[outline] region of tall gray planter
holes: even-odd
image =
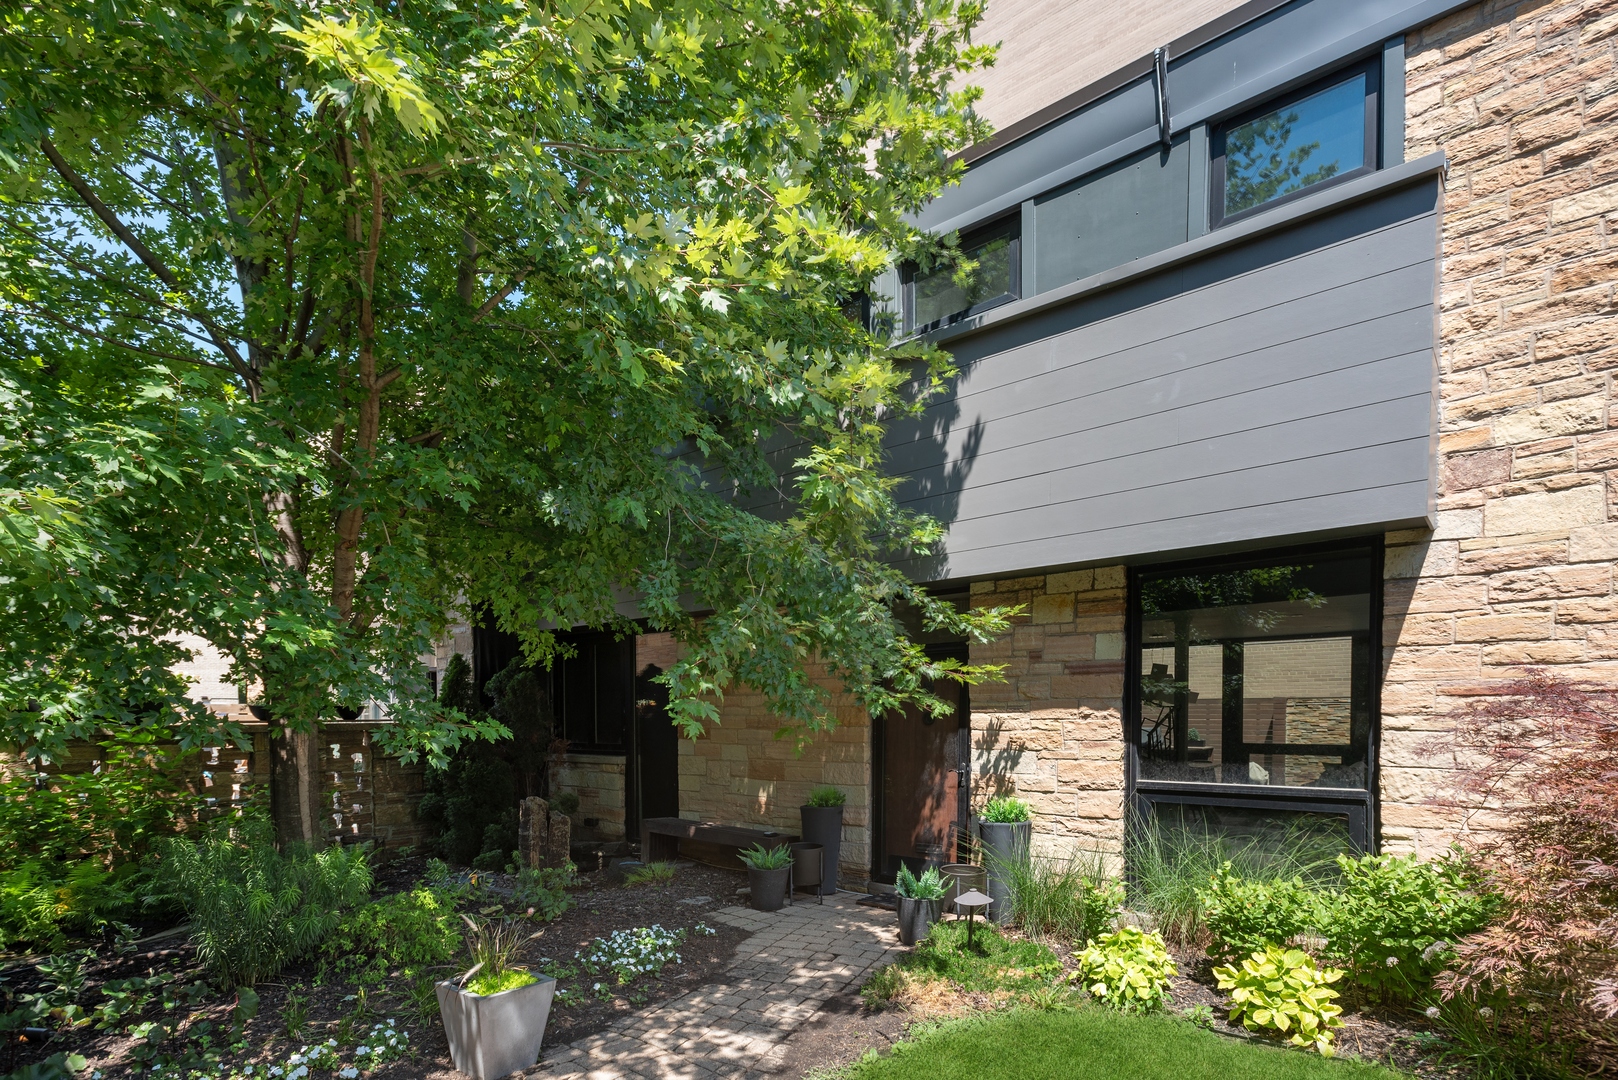
[[[1024,865],[1028,863],[1031,838],[1031,822],[1011,823],[980,822],[980,832],[985,868],[987,872],[987,893],[993,901],[988,911],[989,919],[998,924],[1009,922],[1011,917],[1011,886],[1003,871],[1004,866]]]
[[[899,936],[902,945],[914,945],[928,935],[932,926],[939,918],[943,903],[943,899],[916,899],[900,897],[898,901]]]
[[[535,983],[487,996],[472,994],[447,981],[438,982],[435,987],[454,1068],[478,1080],[494,1080],[534,1066],[539,1059],[542,1040],[555,991],[555,978],[540,975]]]
[[[844,807],[814,807],[805,805],[800,807],[802,826],[802,840],[807,843],[819,844],[823,848],[819,895],[830,895],[836,892]]]

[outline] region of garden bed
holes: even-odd
[[[866,1076],[852,1065],[868,1054],[886,1055],[896,1046],[939,1025],[1018,1008],[1099,1010],[1077,993],[1060,991],[1061,979],[1075,968],[1075,950],[1060,941],[1034,942],[1014,927],[990,931],[1003,941],[982,962],[962,964],[927,959],[913,952],[896,967],[922,974],[885,987],[880,973],[867,983],[868,991],[832,999],[788,1041],[774,1076],[799,1077],[812,1067],[837,1066],[834,1075]],[[1361,1011],[1344,1013],[1344,1025],[1335,1032],[1339,1058],[1386,1065],[1419,1077],[1446,1078],[1462,1074],[1436,1060],[1437,1038],[1409,1017]],[[1226,1022],[1227,999],[1216,987],[1207,958],[1198,951],[1174,956],[1180,973],[1172,978],[1171,998],[1162,1017],[1189,1029],[1188,1014],[1196,1017],[1196,1025],[1235,1043],[1249,1044],[1267,1053],[1280,1051],[1273,1043]],[[946,919],[944,934],[959,932]],[[895,1064],[893,1076],[910,1075]],[[874,1070],[869,1075],[888,1077],[888,1071]],[[1275,1075],[1294,1075],[1285,1068]],[[1305,1069],[1296,1075],[1316,1075]]]
[[[95,1021],[56,1032],[47,1042],[14,1042],[0,1054],[0,1072],[65,1053],[83,1055],[89,1067],[111,1078],[135,1068],[143,1043],[131,1026],[142,1018],[181,1022],[162,1050],[171,1062],[216,1076],[264,1076],[270,1066],[280,1067],[285,1080],[330,1038],[338,1041],[333,1053],[348,1067],[362,1047],[372,1051],[369,1071],[382,1078],[448,1075],[452,1072],[435,999],[397,979],[369,991],[323,972],[317,955],[257,985],[257,1013],[238,1025],[233,1022],[238,997],[209,986],[194,948],[183,933],[155,938],[121,950],[99,945],[82,970],[83,988],[73,995],[82,1014],[92,1018],[109,1000],[101,989],[110,980],[169,977],[168,985],[152,989],[145,1010],[101,1027]],[[550,1048],[599,1032],[623,1015],[711,983],[723,974],[746,931],[712,920],[712,911],[734,903],[746,876],[739,872],[681,863],[668,884],[614,885],[601,872],[580,875],[567,910],[551,922],[533,920],[516,962],[536,969],[560,970],[559,988],[565,991],[551,1012],[543,1044]],[[653,972],[637,972],[626,985],[581,970],[574,956],[614,933],[653,926],[685,934],[676,947],[680,958]],[[460,910],[487,917],[525,914],[504,895],[511,880],[499,874],[479,874],[479,889],[460,904]],[[427,870],[422,859],[410,859],[379,867],[377,897],[414,888]],[[29,962],[14,957],[3,972],[7,992],[35,993],[50,983]],[[372,1045],[392,1034],[396,1045],[378,1058]],[[194,1050],[193,1061],[179,1062],[174,1052],[183,1046]],[[438,975],[453,975],[459,961]]]

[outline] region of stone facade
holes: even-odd
[[[722,723],[712,725],[700,740],[679,740],[679,805],[682,818],[737,825],[764,826],[796,834],[802,829],[799,811],[813,788],[827,784],[838,786],[847,794],[839,875],[845,888],[868,880],[872,857],[870,841],[871,727],[866,711],[848,694],[833,692],[833,710],[838,722],[833,730],[820,734],[799,752],[793,739],[775,737],[780,724],[757,691],[739,687],[727,695],[721,706]]]
[[[1618,0],[1569,0],[1545,3],[1490,3],[1468,8],[1407,37],[1407,157],[1443,149],[1450,161],[1442,229],[1438,528],[1388,535],[1385,593],[1382,780],[1382,837],[1388,849],[1436,851],[1463,822],[1428,801],[1445,784],[1444,759],[1421,754],[1448,708],[1521,673],[1526,665],[1549,665],[1589,679],[1618,682],[1618,598],[1613,591],[1612,562],[1618,554],[1618,431],[1612,430],[1612,371],[1618,364],[1614,282],[1618,277],[1618,67]]]
[[[974,607],[1020,604],[1026,608],[1008,639],[972,649],[972,662],[1005,664],[1005,681],[972,687],[973,802],[976,807],[995,794],[1012,794],[1029,802],[1034,812],[1035,851],[1060,856],[1082,849],[1120,855],[1123,835],[1124,779],[1122,711],[1125,636],[1126,572],[1121,566],[973,583],[971,598]]]
[[[573,815],[575,839],[612,842],[625,840],[626,763],[624,755],[569,753],[553,777],[553,790],[558,793],[569,792],[580,798],[579,811]]]

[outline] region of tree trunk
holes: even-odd
[[[278,846],[284,849],[291,843],[319,844],[321,807],[319,803],[320,779],[317,737],[316,732],[297,732],[284,723],[272,730],[270,741],[271,765],[270,787],[272,820]]]

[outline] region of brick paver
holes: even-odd
[[[543,1078],[708,1080],[713,1077],[756,1075],[767,1070],[787,1038],[829,998],[856,985],[898,950],[896,919],[890,911],[858,906],[856,894],[837,894],[818,904],[801,900],[773,914],[732,906],[713,912],[711,919],[754,931],[737,949],[736,958],[721,980],[619,1021],[606,1031],[545,1052],[543,1061],[526,1075]]]

